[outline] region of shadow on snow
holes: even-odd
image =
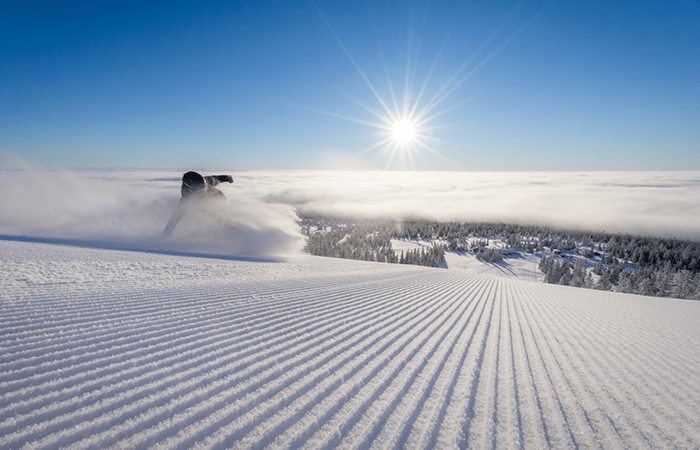
[[[256,257],[194,252],[152,248],[144,248],[143,246],[123,244],[105,241],[42,237],[36,236],[17,236],[0,234],[0,240],[7,241],[45,244],[87,248],[95,249],[144,253],[173,256],[191,257],[234,261],[253,262],[278,263],[286,260],[281,257]]]

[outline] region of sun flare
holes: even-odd
[[[393,125],[392,135],[394,140],[399,144],[403,145],[408,144],[412,142],[416,135],[415,131],[415,127],[413,123],[409,121],[399,121]]]
[[[419,52],[412,50],[412,31],[409,31],[406,71],[402,84],[394,85],[387,60],[383,60],[384,71],[386,76],[385,83],[376,86],[363,70],[319,8],[314,5],[321,18],[339,45],[369,89],[376,102],[374,106],[363,100],[351,98],[354,102],[375,118],[357,118],[331,112],[323,111],[325,114],[376,128],[378,140],[356,153],[360,155],[372,152],[381,159],[386,158],[385,169],[397,168],[402,169],[410,168],[416,170],[420,164],[430,166],[428,153],[441,159],[451,165],[455,164],[433,147],[440,139],[433,134],[437,127],[430,123],[456,105],[445,106],[444,102],[468,77],[458,80],[460,73],[468,66],[467,62],[441,87],[434,88],[429,85],[438,60],[437,55],[418,90],[416,84],[418,65],[412,62],[412,58],[417,57]],[[410,30],[414,29],[411,22]]]

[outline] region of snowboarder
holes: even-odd
[[[226,201],[226,198],[222,191],[216,188],[217,185],[224,182],[233,183],[233,179],[231,175],[217,175],[204,177],[197,172],[191,171],[184,174],[182,178],[181,193],[182,196],[177,208],[167,224],[163,233],[164,237],[169,237],[176,226],[193,205],[202,205]]]

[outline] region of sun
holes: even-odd
[[[365,94],[361,100],[350,95],[350,99],[366,111],[361,118],[321,110],[317,112],[378,129],[371,140],[367,139],[367,146],[354,155],[359,156],[371,152],[380,159],[387,158],[385,169],[410,167],[415,170],[418,162],[430,166],[428,155],[438,157],[441,163],[455,168],[459,164],[444,155],[434,146],[440,146],[453,153],[457,147],[463,147],[464,143],[448,141],[441,137],[441,130],[451,125],[439,125],[438,118],[463,105],[467,100],[458,101],[455,96],[459,95],[464,84],[542,14],[551,2],[546,4],[526,21],[517,25],[516,30],[507,36],[502,34],[520,6],[512,10],[488,36],[480,46],[460,62],[464,49],[451,49],[446,46],[449,40],[447,35],[442,40],[443,44],[438,48],[433,45],[441,39],[423,39],[423,30],[429,29],[425,25],[424,10],[413,5],[405,12],[391,9],[392,16],[406,13],[405,20],[396,21],[401,32],[408,31],[405,50],[393,51],[380,45],[381,65],[370,73],[365,72],[320,8],[311,0],[313,6],[330,33],[373,96]],[[455,68],[454,72],[441,74],[439,61],[446,61]],[[431,41],[431,52],[421,52],[420,43]],[[434,54],[433,63],[423,62],[419,55]],[[405,75],[393,73],[393,69],[401,67],[405,63]],[[376,76],[381,73],[382,65],[384,70],[385,80],[380,77],[370,80],[370,74]],[[367,102],[364,97],[373,97],[376,102]]]
[[[422,76],[425,64],[414,64],[419,52],[412,50],[413,26],[411,21],[407,45],[408,50],[399,54],[406,54],[406,75],[399,78],[401,82],[395,85],[386,59],[382,57],[386,79],[378,89],[363,70],[320,9],[312,2],[314,7],[332,35],[368,88],[376,103],[372,104],[350,96],[351,100],[369,114],[368,118],[358,118],[321,110],[319,112],[345,120],[376,128],[378,140],[368,141],[366,147],[356,153],[357,156],[373,152],[380,159],[386,158],[385,169],[398,168],[402,170],[409,167],[415,171],[418,167],[417,163],[430,165],[430,160],[426,157],[428,153],[437,157],[451,165],[455,164],[432,146],[443,141],[435,135],[436,126],[434,120],[455,107],[457,104],[447,106],[443,103],[469,76],[459,79],[460,74],[468,67],[471,57],[444,85],[434,88],[430,83],[434,70],[437,66],[439,53],[435,58],[418,89],[419,72]]]
[[[401,145],[406,145],[411,143],[414,139],[416,137],[415,126],[412,122],[404,120],[396,122],[393,126],[392,132],[392,136],[395,142]]]

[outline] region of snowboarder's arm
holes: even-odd
[[[213,187],[221,183],[227,182],[228,183],[233,183],[233,179],[231,175],[216,175],[212,176],[209,176],[205,177],[207,181],[208,184]]]
[[[217,175],[213,177],[217,178],[222,184],[224,182],[233,183],[233,177],[230,175]]]

